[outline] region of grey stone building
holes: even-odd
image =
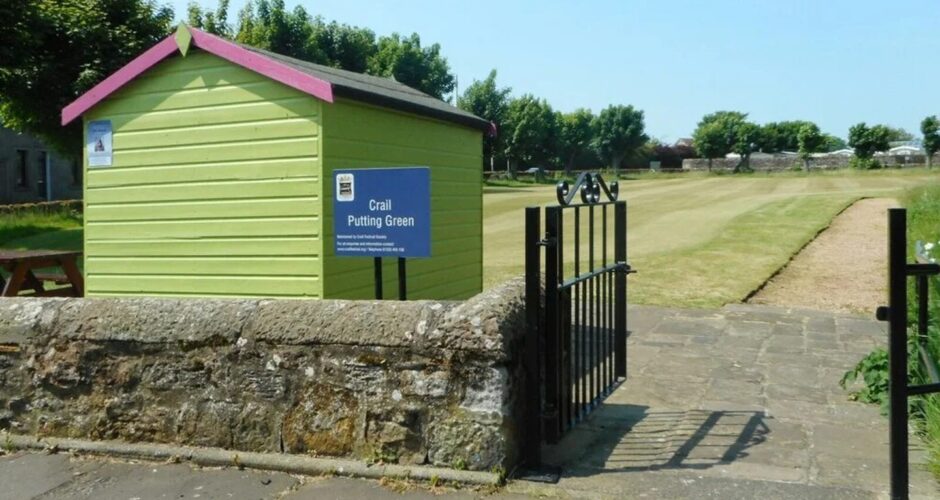
[[[24,203],[68,199],[80,199],[82,195],[82,167],[81,160],[73,160],[61,157],[36,138],[7,129],[0,125],[0,204]]]

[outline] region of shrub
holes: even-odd
[[[872,158],[866,159],[865,158],[853,157],[849,163],[850,167],[861,170],[865,170],[878,169],[882,168],[882,164],[877,160]]]

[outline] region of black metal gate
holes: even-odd
[[[553,443],[594,409],[626,375],[627,301],[626,275],[633,272],[628,264],[626,238],[627,218],[626,201],[618,201],[618,183],[607,185],[599,174],[582,173],[571,187],[566,180],[557,185],[558,205],[526,208],[526,229],[525,238],[527,334],[526,339],[527,413],[525,422],[527,434],[523,448],[524,463],[536,467],[540,462],[540,448],[543,441]],[[570,240],[564,239],[567,229],[573,233]],[[571,204],[576,195],[580,195],[580,203]],[[571,252],[569,262],[565,262],[566,252]],[[544,209],[544,230],[540,219]]]
[[[889,394],[890,492],[893,499],[909,499],[909,473],[908,398],[940,392],[940,371],[927,346],[929,330],[929,300],[930,278],[940,274],[940,266],[915,252],[916,263],[907,263],[908,250],[906,209],[889,209],[888,232],[888,306],[878,308],[876,315],[879,320],[889,321]],[[913,363],[920,363],[927,382],[910,385],[908,363],[909,342],[916,357]],[[912,292],[917,304],[917,326],[909,340],[908,281],[912,277],[916,279]]]

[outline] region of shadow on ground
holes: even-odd
[[[566,476],[582,476],[613,472],[676,470],[688,469],[699,470],[727,464],[750,455],[750,449],[767,441],[770,431],[764,412],[728,410],[655,411],[646,406],[623,404],[603,404],[590,418],[568,433],[558,444],[546,446],[543,452],[546,463],[562,467]]]

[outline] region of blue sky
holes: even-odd
[[[378,34],[418,32],[424,43],[439,43],[462,87],[497,68],[499,84],[513,87],[514,94],[531,93],[547,99],[555,108],[566,112],[582,106],[598,111],[609,104],[631,104],[645,111],[648,134],[668,140],[689,136],[702,114],[721,109],[747,111],[756,123],[800,118],[815,121],[826,131],[845,138],[849,126],[860,121],[901,126],[917,134],[920,120],[928,114],[940,114],[940,5],[934,0],[898,0],[890,2],[836,0],[584,1],[473,1],[285,0],[289,9],[300,3],[313,15],[373,29]],[[246,0],[231,0],[230,19],[234,19]],[[186,0],[171,1],[179,17],[185,13]],[[215,8],[217,0],[202,0],[202,5]]]

